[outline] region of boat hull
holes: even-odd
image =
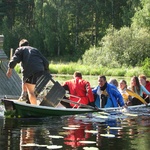
[[[22,118],[31,117],[40,117],[57,116],[62,116],[71,115],[87,113],[91,112],[95,112],[96,110],[89,109],[85,109],[77,108],[79,109],[67,108],[58,108],[47,106],[40,106],[28,104],[23,102],[19,102],[16,100],[5,100],[7,99],[3,100],[5,107],[6,111],[13,110],[17,111],[16,112],[16,116],[19,117],[24,117]],[[6,107],[6,103],[9,104],[9,107]],[[10,109],[7,108],[12,108]]]
[[[24,102],[19,102],[21,101],[15,100],[3,99],[4,104],[6,111],[15,111],[15,116],[18,117],[26,118],[33,117],[42,117],[57,116],[61,116],[74,115],[79,114],[90,113],[100,111],[112,112],[120,110],[122,110],[122,107],[104,108],[97,109],[83,108],[77,108],[79,109],[73,108],[58,108],[47,106],[41,106],[36,105],[28,104]],[[128,109],[129,110],[133,108],[145,107],[146,105],[145,104],[141,104],[141,105],[132,106],[128,106],[127,110]],[[150,106],[150,102],[149,104],[147,106]]]

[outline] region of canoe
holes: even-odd
[[[47,106],[36,105],[28,104],[24,102],[21,102],[17,100],[3,99],[2,99],[6,111],[15,111],[15,115],[18,117],[24,118],[31,117],[41,117],[56,116],[60,116],[73,115],[86,113],[93,112],[98,111],[93,109],[87,108],[77,108],[79,109],[73,108],[59,108]]]

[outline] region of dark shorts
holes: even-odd
[[[40,72],[38,72],[28,78],[23,82],[25,83],[36,84],[37,81],[41,76],[44,72],[42,71]]]

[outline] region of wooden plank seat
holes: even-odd
[[[35,95],[38,96],[41,92],[41,90],[42,92],[44,88],[51,79],[53,82],[51,74],[47,73],[49,72],[44,72],[44,73],[39,79],[36,84],[35,91]]]
[[[49,106],[56,107],[64,96],[65,96],[65,92],[66,93],[64,88],[59,84],[60,83],[56,81],[50,90],[47,94],[43,99],[43,100],[40,105],[47,106]]]
[[[38,96],[43,90],[50,80],[53,84],[53,85],[49,90],[45,96],[43,98],[42,102],[39,104],[45,106],[50,106],[55,107],[59,104],[60,100],[60,99],[64,97],[66,92],[64,88],[60,85],[58,81],[54,81],[52,78],[51,74],[47,73],[49,72],[44,72],[44,73],[39,79],[37,82],[36,86],[35,91],[36,96]]]

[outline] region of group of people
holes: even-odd
[[[138,76],[133,76],[130,81],[130,85],[128,86],[127,86],[127,82],[125,80],[121,80],[119,83],[119,87],[118,88],[123,97],[124,101],[126,104],[127,105],[138,105],[143,103],[140,101],[135,97],[131,97],[126,91],[127,88],[129,89],[140,96],[141,97],[148,103],[150,102],[150,81],[148,81],[145,75],[140,75],[137,77]]]
[[[116,107],[120,106],[121,107],[126,107],[126,105],[131,105],[129,104],[135,105],[139,104],[139,102],[136,98],[132,97],[126,93],[127,86],[127,82],[125,80],[121,80],[118,85],[118,81],[115,79],[113,79],[108,82],[107,81],[106,76],[102,75],[101,74],[98,78],[98,84],[95,88],[91,88],[91,86],[89,82],[83,79],[82,78],[82,73],[78,71],[76,71],[75,73],[74,71],[73,79],[67,81],[62,84],[62,87],[67,91],[69,96],[64,98],[68,98],[71,101],[82,104],[86,105],[90,105],[94,107],[101,108]],[[21,98],[26,97],[28,94],[29,102],[32,104],[37,104],[36,96],[34,92],[35,90],[36,83],[41,76],[45,71],[49,71],[49,63],[48,61],[36,48],[29,46],[29,42],[25,39],[23,39],[19,42],[19,46],[16,50],[13,56],[8,65],[8,69],[6,73],[7,77],[11,77],[12,73],[12,71],[16,65],[16,64],[21,62],[22,71],[23,75],[22,84],[22,91]],[[146,76],[140,74],[139,78],[134,76],[131,80],[130,89],[134,92],[138,94],[142,97],[148,102],[149,102],[150,94],[150,82],[146,80]],[[77,105],[73,103],[61,102],[65,107],[77,107]]]

